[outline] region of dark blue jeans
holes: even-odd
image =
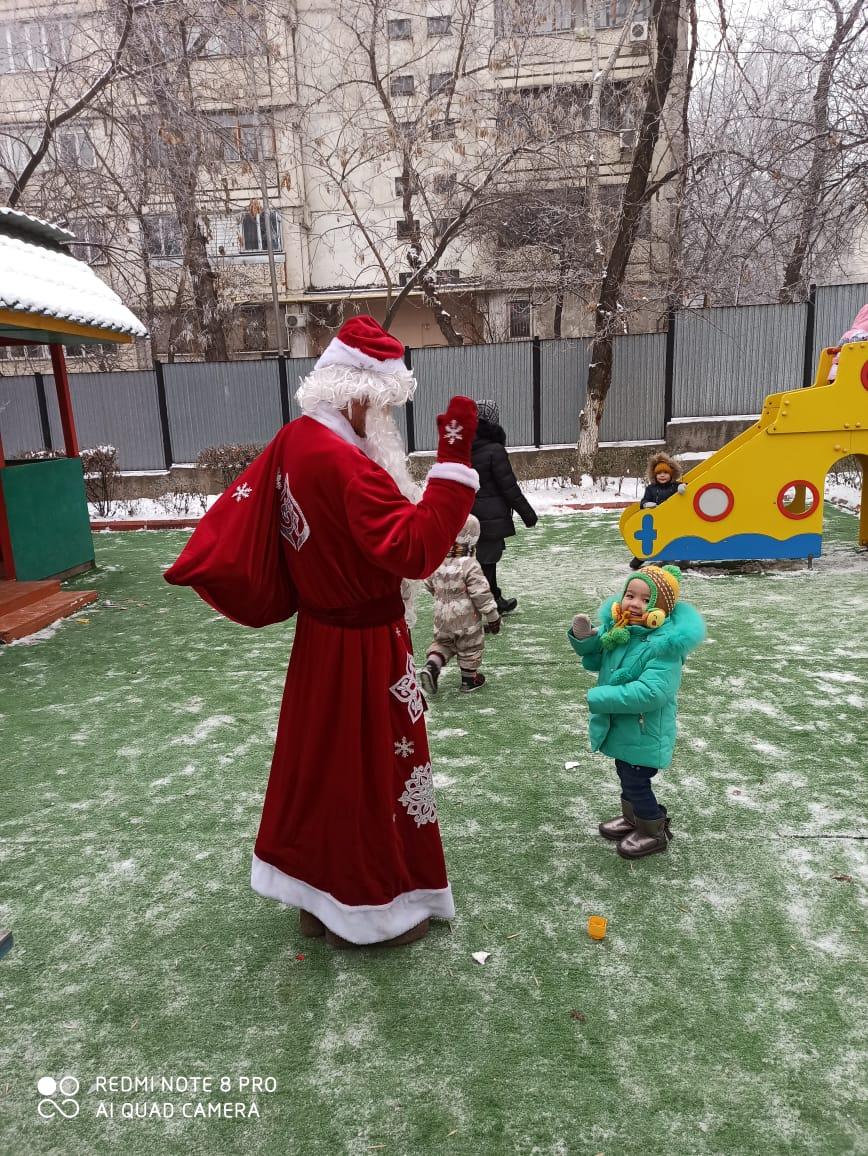
[[[631,764],[616,758],[615,765],[620,780],[622,798],[631,803],[635,814],[640,818],[649,820],[659,818],[663,811],[658,803],[651,786],[651,780],[658,772],[657,768]]]

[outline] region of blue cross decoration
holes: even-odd
[[[654,528],[654,522],[653,515],[649,513],[643,516],[640,530],[634,532],[633,537],[640,542],[644,556],[650,556],[653,552],[654,543],[658,536],[657,532]]]

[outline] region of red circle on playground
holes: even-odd
[[[795,479],[785,484],[780,490],[777,496],[777,505],[779,510],[784,516],[793,520],[800,520],[808,517],[816,511],[820,499],[818,489],[809,481],[802,479]],[[812,498],[812,503],[803,511],[793,513],[784,502],[784,497],[789,489],[803,485]]]
[[[734,505],[734,496],[730,488],[718,482],[706,485],[699,489],[694,496],[693,503],[694,509],[697,515],[704,520],[711,522],[720,521],[729,515]],[[723,508],[718,512],[707,512],[702,507],[703,496],[713,498],[718,495],[723,498]]]
[[[863,387],[868,391],[868,361],[866,361],[862,367],[860,376]]]

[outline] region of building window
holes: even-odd
[[[59,130],[55,137],[55,148],[58,161],[68,169],[95,169],[97,164],[97,155],[88,132],[85,128]]]
[[[145,248],[149,256],[175,258],[182,256],[182,249],[180,229],[176,217],[169,215],[154,215],[143,218]]]
[[[453,218],[449,217],[438,217],[433,220],[432,224],[434,241],[436,242],[440,240],[453,222]]]
[[[400,287],[404,287],[414,275],[414,271],[405,271],[399,273],[398,281]]]
[[[69,223],[69,230],[75,235],[75,241],[69,245],[73,255],[91,265],[97,265],[106,264],[108,259],[106,248],[106,233],[104,222],[98,219],[74,220]]]
[[[419,227],[418,222],[411,222],[404,218],[396,220],[396,238],[400,241],[411,241],[418,240],[419,232]]]
[[[598,28],[621,27],[625,22],[630,6],[630,0],[606,0],[597,6],[595,23]],[[632,20],[643,20],[647,18],[647,2],[641,2]]]
[[[542,35],[577,29],[588,26],[584,0],[536,0],[530,4],[520,3],[515,0],[495,0],[495,30],[497,36],[524,35]]]
[[[448,120],[432,121],[430,128],[430,139],[433,141],[446,141],[455,139],[456,131],[456,122],[453,118]]]
[[[269,232],[269,215],[264,211],[256,214],[248,213],[242,217],[242,226],[241,247],[243,252],[260,252],[267,251]],[[280,217],[276,210],[270,210],[270,235],[273,251],[282,251],[282,238]]]
[[[392,19],[387,21],[387,31],[388,39],[395,40],[410,39],[412,34],[410,19]]]
[[[429,37],[436,37],[440,36],[451,35],[451,16],[439,16],[427,16],[427,33]]]
[[[509,335],[511,339],[529,338],[531,334],[531,302],[527,299],[518,299],[509,302]]]
[[[72,28],[71,22],[64,20],[6,23],[0,24],[0,73],[11,73],[48,70],[68,62]]]
[[[438,269],[436,273],[436,279],[438,284],[453,284],[460,282],[460,271],[457,269]]]
[[[196,25],[190,26],[187,38],[187,51],[194,58],[247,56],[265,51],[267,41],[263,11],[253,4],[246,4],[243,11],[230,5],[222,6],[219,28]]]
[[[273,158],[275,154],[275,136],[273,126],[256,117],[234,114],[220,114],[207,117],[211,126],[210,143],[218,159],[227,163],[256,162]]]
[[[117,347],[114,343],[108,342],[93,342],[85,344],[64,345],[64,350],[67,358],[82,358],[95,357],[109,355],[117,351]]]
[[[390,77],[390,95],[394,97],[397,96],[408,96],[413,94],[415,90],[415,82],[412,74],[405,74]]]
[[[432,189],[437,195],[448,196],[454,192],[456,184],[456,176],[455,172],[435,174],[432,179]]]
[[[403,176],[394,178],[395,197],[404,197],[405,188],[408,183]],[[409,180],[409,185],[411,192],[416,193],[419,191],[418,181],[411,177]]]
[[[450,72],[443,72],[429,75],[429,95],[433,97],[441,93],[448,91],[453,79],[453,74]]]
[[[0,346],[0,359],[14,360],[27,358],[33,360],[47,358],[50,356],[48,346],[33,344],[26,345]]]
[[[241,350],[247,352],[261,352],[271,348],[269,342],[267,310],[267,306],[246,306],[238,309],[238,321],[240,344]]]

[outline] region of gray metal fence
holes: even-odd
[[[802,385],[807,304],[720,308],[678,312],[676,328],[673,385],[673,417],[705,417],[759,414],[766,394]]]
[[[680,311],[675,315],[670,372],[671,414],[667,414],[667,334],[626,335],[615,339],[612,382],[601,427],[602,442],[662,440],[667,419],[757,414],[767,393],[801,386],[807,364],[813,369],[822,347],[836,343],[868,296],[868,284],[819,287],[814,304],[753,306]],[[165,468],[167,444],[176,463],[193,462],[203,448],[225,442],[268,442],[284,420],[300,414],[294,396],[300,379],[312,369],[316,358],[230,362],[222,364],[178,363],[161,367],[166,413],[165,428],[160,415],[160,383],[155,372],[70,374],[70,387],[81,446],[115,444],[122,470]],[[454,392],[497,401],[510,446],[570,444],[576,442],[579,416],[585,397],[591,344],[587,339],[514,342],[457,348],[435,347],[410,351],[418,385],[410,431],[403,408],[396,413],[403,435],[412,434],[416,450],[436,447],[436,417]],[[63,446],[53,378],[46,374],[42,380],[43,411],[40,405],[40,380],[33,376],[0,376],[0,431],[8,457],[30,450]]]
[[[462,393],[477,400],[492,399],[497,401],[503,425],[507,431],[512,445],[533,445],[532,410],[530,384],[532,380],[532,345],[529,341],[453,348],[438,347],[416,350],[412,354],[413,370],[420,384],[414,403],[415,444],[418,451],[435,449],[437,442],[436,415],[442,412],[451,395]]]

